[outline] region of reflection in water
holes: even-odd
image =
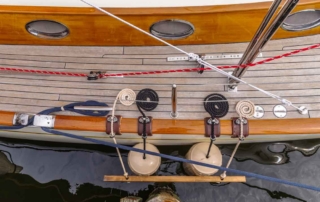
[[[0,175],[2,175],[8,173],[19,173],[23,168],[14,164],[10,153],[5,151],[0,150]],[[11,163],[5,154],[6,153],[7,153],[11,161]]]
[[[213,198],[217,201],[275,201],[279,200],[290,201],[317,201],[317,193],[250,178],[246,183],[130,183],[107,183],[102,181],[103,175],[121,175],[121,165],[114,149],[102,146],[92,145],[52,144],[37,142],[20,142],[16,140],[1,140],[0,145],[0,202],[20,201],[73,202],[107,202],[118,201],[125,196],[140,196],[145,202],[154,190],[160,187],[169,187],[180,197],[181,201],[191,202],[206,201]],[[303,182],[317,186],[317,181],[320,177],[316,172],[315,162],[320,162],[320,155],[314,155],[320,145],[320,140],[311,140],[307,141],[297,141],[276,143],[242,144],[236,155],[237,160],[232,163],[233,168],[262,174],[298,182]],[[180,163],[162,158],[162,163],[156,175],[186,175]],[[186,154],[190,146],[177,147],[158,147],[161,153],[182,157]],[[221,145],[223,156],[223,162],[227,161],[235,145]],[[128,153],[123,151],[124,159],[125,161]],[[309,175],[303,175],[306,169]],[[310,165],[305,165],[308,159]],[[301,158],[308,155],[310,158]]]
[[[262,188],[245,183],[242,183],[245,185],[251,188],[253,188],[266,191],[270,196],[271,197],[275,199],[281,199],[281,200],[285,198],[294,199],[300,201],[306,202],[306,200],[303,200],[299,198],[292,196],[280,191],[271,191],[267,189]]]
[[[235,156],[235,158],[239,161],[253,160],[261,164],[284,164],[289,162],[289,158],[288,153],[290,152],[297,151],[301,152],[305,156],[310,156],[316,153],[320,145],[320,139],[313,140],[304,140],[287,142],[271,143],[265,143],[245,144],[241,144]],[[221,146],[222,152],[223,153],[230,156],[234,148],[234,145],[227,145],[225,146]]]

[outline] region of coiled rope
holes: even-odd
[[[205,61],[198,55],[193,53],[189,53],[167,42],[136,26],[122,19],[103,9],[90,3],[85,0],[80,0],[84,3],[93,7],[111,17],[118,20],[123,23],[157,40],[182,53],[186,55],[191,59],[197,61],[199,65],[202,65],[211,69],[229,78],[231,78],[240,83],[246,84],[247,85],[279,101],[300,111],[301,111],[301,109],[288,100],[285,99],[277,95],[271,93],[251,84],[241,79],[230,74],[211,64]]]
[[[230,165],[238,148],[240,144],[244,139],[243,132],[243,122],[244,122],[243,118],[250,118],[254,115],[255,111],[255,107],[254,103],[248,100],[242,100],[237,103],[235,109],[238,115],[239,115],[240,123],[240,136],[238,141],[233,151],[232,155],[231,155],[227,164],[226,168],[229,168]],[[226,176],[226,171],[225,171],[220,175],[221,179],[224,179]]]
[[[146,131],[146,118],[147,118],[145,114],[142,110],[142,109],[146,111],[151,111],[157,107],[158,105],[159,99],[158,95],[154,90],[146,88],[147,89],[142,89],[137,95],[136,102],[138,109],[142,115],[143,117],[143,130],[142,134],[143,144],[143,150],[146,150],[146,140],[147,136]],[[146,159],[146,155],[144,152],[143,157],[143,159]]]
[[[214,126],[216,121],[219,121],[215,118],[221,118],[225,116],[228,113],[229,109],[229,103],[225,100],[227,100],[223,95],[219,94],[209,94],[204,100],[204,107],[206,111],[210,114],[212,120],[211,127],[210,142],[206,157],[207,158],[209,158],[209,155],[213,142],[216,138],[214,132]]]
[[[115,101],[114,99],[112,114],[111,119],[111,137],[116,145],[117,143],[114,132],[113,127],[114,122],[116,105],[118,100],[120,99],[120,103],[121,103],[126,106],[130,106],[131,105],[135,102],[136,96],[135,92],[133,90],[129,89],[126,88],[126,89],[121,90],[116,97]],[[116,148],[119,158],[124,174],[125,178],[128,178],[128,174],[126,171],[119,148]]]

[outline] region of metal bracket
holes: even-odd
[[[33,124],[34,126],[43,127],[53,128],[54,127],[55,117],[54,115],[35,115],[34,117]]]
[[[229,84],[224,86],[225,90],[225,91],[230,92],[238,92],[238,86],[233,86],[233,88],[229,86],[231,85],[229,81],[230,81],[229,77],[227,77],[227,83]],[[228,72],[229,75],[232,75],[233,72]]]
[[[13,118],[13,122],[12,122],[14,126],[27,126],[29,122],[29,121],[33,116],[32,114],[20,113],[15,113],[14,117]]]
[[[232,54],[225,54],[221,53],[223,54],[212,54],[206,55],[201,59],[206,60],[211,60],[228,59],[235,59],[242,58],[243,54],[244,53]],[[187,56],[179,56],[175,57],[167,57],[167,60],[168,62],[173,61],[195,61],[194,59]],[[261,52],[258,56],[258,57],[262,57],[263,56]]]
[[[150,116],[145,117],[145,118],[143,116],[139,116],[141,117],[138,117],[138,135],[142,136],[143,134],[143,127],[144,119],[145,119],[146,125],[146,132],[147,136],[152,136],[152,119],[154,119]]]
[[[219,137],[221,135],[220,124],[220,120],[216,118],[212,120],[212,118],[208,117],[204,119],[205,131],[205,137],[211,137],[211,134],[212,124],[214,124],[214,132],[213,136],[215,137]]]
[[[242,121],[241,119],[237,117],[233,117],[232,120],[232,138],[240,138],[241,134],[241,122],[243,123],[243,137],[245,137],[249,136],[249,123],[248,119],[244,118],[242,118]]]
[[[90,72],[87,76],[87,80],[98,80],[101,76],[101,75],[106,73],[107,72],[97,71],[90,71]]]
[[[111,123],[113,120],[113,130],[114,134],[119,135],[121,135],[121,129],[120,131],[121,121],[122,117],[118,115],[116,115],[112,118],[111,114],[110,116],[109,114],[106,119],[106,134],[110,135],[111,133]]]

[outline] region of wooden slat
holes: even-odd
[[[123,176],[115,176],[105,175],[104,177],[104,181],[109,182],[177,182],[175,183],[182,182],[186,183],[193,182],[242,182],[246,182],[246,177],[244,176],[228,176],[222,180],[221,180],[220,176],[131,176],[127,179]]]

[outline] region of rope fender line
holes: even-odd
[[[306,189],[315,191],[320,192],[320,187],[317,187],[299,183],[280,179],[263,175],[240,170],[222,167],[209,164],[195,161],[186,159],[185,158],[177,157],[165,154],[158,153],[131,147],[104,141],[85,137],[59,131],[54,130],[47,128],[43,128],[42,126],[42,130],[46,132],[71,138],[85,141],[103,145],[112,147],[129,151],[132,151],[141,153],[145,153],[151,155],[157,156],[168,159],[180,162],[188,163],[196,165],[203,166],[216,169],[241,175],[248,177],[251,177],[268,181],[275,182],[279,183]]]
[[[48,128],[42,127],[41,128],[43,131],[49,133],[62,136],[69,138],[76,139],[93,143],[107,146],[125,150],[129,151],[133,151],[161,157],[164,158],[180,162],[190,163],[191,164],[203,166],[220,170],[246,176],[247,177],[253,177],[259,179],[275,182],[288,185],[302,188],[315,191],[320,192],[320,187],[317,187],[289,181],[263,175],[234,169],[203,163],[186,159],[165,154],[158,153],[127,146],[122,145],[91,138],[76,135],[69,133],[63,132]],[[55,108],[48,109],[41,112],[38,114],[48,115],[54,112],[62,111],[61,107],[53,107]],[[9,127],[5,126],[1,126],[0,129],[5,129],[3,130],[12,129],[14,130],[23,128],[27,126],[13,126]],[[73,109],[74,104],[64,106],[65,110]],[[76,103],[84,106],[87,102],[82,103]],[[75,112],[83,114],[79,109]],[[31,120],[29,123],[32,124]],[[70,108],[66,107],[70,106]]]
[[[208,67],[204,67],[202,68],[188,68],[168,70],[145,71],[141,72],[136,72],[114,73],[107,73],[101,74],[100,73],[99,78],[115,77],[134,76],[149,75],[158,74],[173,73],[190,72],[194,72],[206,70],[212,70],[212,69]],[[265,59],[254,63],[242,65],[228,65],[218,66],[216,67],[220,69],[239,68],[246,68],[261,65],[284,57],[288,57],[305,51],[315,49],[320,47],[320,43],[313,45],[290,52],[280,55]],[[87,77],[88,75],[89,74],[70,72],[49,71],[47,70],[37,70],[20,68],[8,67],[0,67],[0,71],[10,71],[24,73],[29,73],[49,75],[63,76],[82,77]]]

